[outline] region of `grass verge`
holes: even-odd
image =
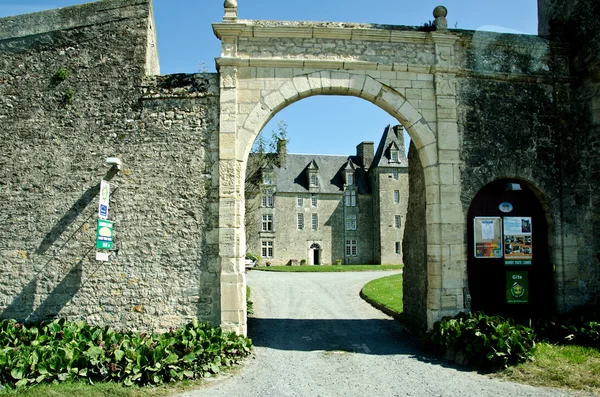
[[[253,270],[279,272],[346,272],[369,271],[382,271],[399,270],[403,268],[403,265],[337,265],[335,266],[305,265],[303,266],[271,266],[267,267],[263,266],[251,268]]]
[[[511,367],[499,372],[494,376],[517,382],[537,386],[567,388],[600,393],[600,353],[597,349],[573,345],[556,345],[539,342],[534,353],[534,360]]]
[[[402,274],[397,274],[370,281],[362,289],[361,294],[369,301],[377,305],[382,306],[387,309],[398,315],[403,312],[403,294],[402,285],[403,279]]]

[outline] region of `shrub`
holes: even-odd
[[[461,313],[452,318],[445,317],[440,321],[435,323],[433,329],[427,333],[423,340],[424,346],[436,352],[450,356],[455,353],[462,353],[468,363],[491,368],[504,367],[531,359],[531,353],[535,347],[535,335],[532,329],[515,323],[511,319],[507,319],[497,316],[489,316],[482,313],[475,313],[467,314]]]
[[[569,313],[558,315],[548,318],[539,319],[532,321],[533,327],[536,333],[540,339],[551,343],[568,344],[575,344],[600,349],[600,316],[595,308],[583,307],[578,307]]]
[[[89,326],[84,322],[68,322],[61,320],[25,326],[11,320],[0,321],[0,384],[13,387],[71,380],[105,381],[118,382],[128,385],[153,385],[185,379],[199,378],[209,373],[218,373],[222,367],[231,366],[250,353],[251,341],[245,337],[236,335],[194,320],[184,327],[161,334],[139,334],[131,332],[119,333],[108,327]]]
[[[258,262],[260,260],[260,256],[255,254],[250,253],[246,253],[245,258],[246,259],[252,260],[254,262]]]

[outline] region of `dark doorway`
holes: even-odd
[[[553,289],[553,267],[549,260],[548,239],[548,227],[544,211],[536,195],[523,182],[516,180],[499,180],[485,186],[475,197],[469,210],[467,222],[468,240],[468,274],[472,310],[515,317],[534,317],[554,311]]]
[[[317,244],[312,244],[310,248],[312,252],[313,265],[320,265],[320,246]]]

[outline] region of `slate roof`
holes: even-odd
[[[334,193],[339,194],[343,192],[344,181],[342,172],[348,164],[349,159],[355,164],[359,164],[361,160],[354,156],[321,155],[305,154],[288,154],[286,156],[286,168],[281,168],[276,165],[273,166],[274,183],[277,188],[277,192],[300,193],[310,193],[307,169],[313,161],[318,169],[317,173],[319,186],[319,193]],[[358,188],[358,194],[365,194],[370,192],[369,185],[364,170],[355,166],[355,182]]]
[[[400,126],[396,129],[389,124],[385,129],[379,144],[377,148],[371,168],[380,167],[391,167],[408,166],[408,161],[405,155],[404,144],[403,130]],[[390,147],[394,145],[398,147],[399,153],[399,162],[390,162]]]

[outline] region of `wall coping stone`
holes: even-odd
[[[71,29],[81,27],[102,24],[128,18],[148,18],[148,11],[135,6],[145,5],[149,10],[151,6],[151,0],[106,0],[95,2],[26,14],[0,18],[0,40],[5,40],[47,33],[54,31]],[[131,10],[122,10],[132,6]]]

